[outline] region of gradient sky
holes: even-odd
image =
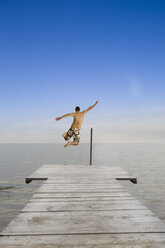
[[[165,1],[161,0],[78,0],[0,0],[0,127],[0,143],[21,142],[62,142],[61,133],[69,128],[72,116],[57,122],[52,118],[74,111],[75,106],[79,105],[82,111],[99,100],[99,104],[87,114],[82,131],[81,142],[89,142],[89,128],[94,126],[94,142],[165,142],[165,15]]]

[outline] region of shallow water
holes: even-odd
[[[0,144],[0,224],[0,231],[15,217],[32,196],[36,188],[40,186],[43,182],[33,182],[27,185],[24,183],[25,177],[33,172],[38,168],[44,164],[74,164],[76,165],[89,164],[89,144],[82,144],[78,147],[70,147],[66,149],[63,148],[63,144]],[[128,181],[124,182],[120,181],[129,192],[142,202],[152,211],[165,222],[165,144],[93,144],[93,164],[100,165],[119,166],[126,170],[129,173],[138,178],[138,185],[133,184]]]

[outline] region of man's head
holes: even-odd
[[[76,112],[80,111],[80,107],[78,106],[76,106],[75,110]]]

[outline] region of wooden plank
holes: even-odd
[[[121,202],[119,203],[122,204],[121,200],[122,201],[127,201],[136,200],[136,198],[132,197],[90,197],[92,198],[88,197],[63,197],[65,198],[59,197],[51,197],[53,198],[48,197],[44,197],[40,196],[42,197],[36,198],[38,197],[30,199],[29,202],[59,202],[63,201],[61,202],[68,201],[76,201],[80,202],[87,201],[98,201],[102,202],[107,201],[112,201],[112,202],[117,200]]]
[[[103,201],[101,200],[90,201],[86,200],[82,202],[83,201],[74,201],[74,199],[70,199],[72,200],[65,201],[61,200],[62,201],[57,201],[49,202],[51,201],[37,202],[33,202],[29,203],[23,208],[21,212],[39,212],[44,211],[42,212],[59,211],[91,211],[95,210],[106,211],[114,210],[143,209],[147,209],[142,203],[137,200],[128,201],[128,200],[121,201],[117,200],[110,201],[110,200]]]
[[[60,192],[60,190],[67,189],[72,189],[76,190],[74,189],[81,190],[78,192],[82,192],[80,191],[85,189],[90,190],[92,190],[90,191],[100,189],[102,190],[107,189],[105,190],[114,189],[123,189],[124,187],[122,185],[114,183],[115,184],[105,185],[77,185],[71,184],[73,185],[63,184],[58,185],[54,184],[53,185],[51,184],[45,184],[41,186],[39,191],[40,191],[44,190],[43,191],[47,189],[49,190],[50,189],[56,190],[56,191]]]
[[[51,177],[44,182],[47,184],[55,184],[53,183],[62,184],[80,184],[78,183],[85,184],[112,184],[114,182],[118,183],[118,182],[114,176],[112,177],[107,177],[103,176],[97,177],[97,175],[94,179],[93,175],[91,176],[81,175],[78,179],[78,175],[76,178],[74,175],[67,175],[63,174],[62,176],[53,177],[49,176]],[[81,181],[80,179],[81,177]]]
[[[81,181],[77,179],[63,180],[58,179],[57,181],[57,179],[51,180],[53,179],[49,179],[45,181],[44,184],[49,184],[64,185],[68,184],[71,185],[96,185],[100,184],[105,185],[111,185],[113,182],[116,183],[116,180],[112,179],[98,180],[91,180],[93,179],[89,180],[90,179],[86,180],[81,180]]]
[[[66,165],[62,164],[45,164],[43,165],[35,171],[38,171],[46,168],[53,169],[59,170],[66,169],[66,168],[76,170],[76,169],[81,170],[79,169],[87,170],[85,169],[90,170],[98,170],[96,169],[100,170],[105,168],[106,169],[113,170],[111,171],[116,170],[114,171],[119,170],[119,172],[122,168],[119,166],[102,165],[93,165],[94,169],[93,168],[89,168],[89,165],[85,164],[81,165],[65,164]]]
[[[119,233],[152,232],[165,232],[165,224],[150,211],[148,210],[121,210],[119,211],[93,211],[91,214],[91,211],[60,212],[50,212],[20,213],[7,227],[2,233],[4,235],[24,235],[55,234],[74,234],[107,233]]]
[[[110,175],[106,174],[104,174],[98,173],[100,174],[95,173],[91,174],[83,173],[70,173],[73,179],[77,179],[78,181],[78,178],[83,177],[89,180],[93,178],[94,180],[103,178],[104,175],[104,179],[115,179],[117,177],[128,177],[128,174],[122,173],[111,173]],[[55,173],[50,173],[44,172],[46,173],[37,173],[33,174],[30,176],[29,177],[33,178],[33,177],[55,179],[53,180],[63,179],[63,180],[67,179],[68,173],[65,172],[60,174],[61,173],[53,172]]]
[[[115,188],[117,185],[119,188],[123,188],[123,186],[121,184],[114,180],[115,181],[110,181],[109,184],[107,183],[104,184],[103,182],[97,183],[98,184],[94,183],[89,184],[91,183],[81,184],[82,183],[76,184],[72,183],[72,184],[65,183],[65,184],[62,183],[58,184],[60,183],[56,184],[55,182],[53,183],[47,183],[43,184],[43,186],[48,188],[49,186],[49,188],[54,187],[77,187],[75,186],[80,187],[98,187],[102,188],[103,187],[107,187],[109,186],[110,188],[114,186],[115,184]]]
[[[46,193],[41,193],[37,190],[33,196],[34,197],[38,197],[42,196],[49,197],[88,197],[107,196],[122,196],[120,197],[129,196],[133,196],[124,189],[112,189],[110,188],[108,192],[77,192],[62,192]]]
[[[56,180],[51,180],[53,179],[49,180],[49,179],[43,184],[47,187],[51,186],[52,184],[54,188],[54,186],[55,184],[57,188],[59,185],[60,187],[64,185],[65,186],[92,186],[96,187],[98,186],[102,187],[100,186],[106,186],[104,185],[108,186],[115,185],[121,186],[121,185],[118,181],[114,180],[105,181],[104,183],[104,180],[100,180],[91,182],[84,182],[84,181],[82,182],[79,178],[79,183],[77,183],[73,181],[71,182],[73,183],[71,183],[67,181],[60,181],[56,182]]]
[[[62,169],[64,172],[75,173],[91,173],[100,172],[104,173],[105,170],[109,172],[109,173],[112,172],[112,173],[115,172],[115,173],[117,172],[127,174],[129,173],[127,172],[120,167],[116,168],[118,167],[101,166],[93,166],[95,167],[91,169],[87,167],[71,166],[73,165],[67,166],[61,166],[55,165],[54,167],[50,168],[48,166],[42,167],[37,170],[36,169],[36,173],[43,173],[45,172],[50,173],[52,170],[52,172],[61,173]]]
[[[60,166],[56,165],[52,168],[50,168],[46,166],[45,167],[41,167],[38,169],[33,173],[32,174],[48,173],[61,173],[61,171],[64,171],[65,174],[66,172],[71,174],[74,173],[85,173],[89,174],[98,173],[98,172],[104,174],[104,171],[106,171],[110,174],[111,173],[116,174],[114,173],[127,174],[129,173],[119,167],[117,169],[117,167],[99,166],[92,166],[94,167],[90,169],[89,166],[85,168],[85,167],[73,166],[72,165],[68,166]]]
[[[165,237],[164,233],[138,233],[134,234],[100,234],[94,235],[96,234],[82,235],[57,235],[23,236],[5,236],[0,238],[0,247],[3,248],[24,248],[22,247],[31,248],[88,248],[94,248],[92,247],[101,248],[165,248]]]
[[[77,188],[73,189],[69,188],[58,189],[58,192],[57,189],[49,188],[41,188],[37,190],[36,193],[57,193],[55,192],[62,193],[77,193],[75,192],[80,193],[92,193],[90,192],[102,193],[111,192],[111,190],[107,189],[109,188],[105,189],[81,189],[83,188],[79,189],[75,189]]]

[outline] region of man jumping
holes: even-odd
[[[71,116],[75,117],[74,118],[73,122],[70,128],[67,133],[63,133],[63,135],[62,135],[66,141],[68,141],[68,142],[64,147],[71,145],[77,146],[79,144],[80,138],[80,131],[83,121],[85,114],[94,107],[95,107],[98,102],[97,100],[95,104],[91,106],[87,109],[81,112],[80,113],[80,108],[78,105],[75,109],[76,112],[72,113],[66,114],[60,117],[57,117],[56,120],[58,121],[63,118]],[[72,142],[68,140],[73,136],[73,140]]]

